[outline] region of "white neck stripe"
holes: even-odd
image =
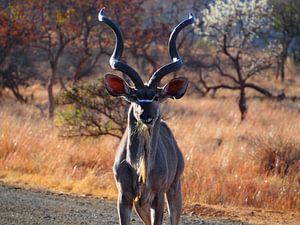
[[[143,103],[150,103],[154,101],[153,99],[140,99],[142,100],[138,99],[138,102]]]

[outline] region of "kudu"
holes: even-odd
[[[195,18],[192,15],[177,26],[170,35],[169,44],[169,52],[172,62],[158,69],[151,77],[148,83],[144,84],[138,73],[131,67],[121,60],[123,49],[123,37],[121,32],[117,25],[104,15],[104,7],[99,14],[99,21],[103,22],[107,25],[114,31],[116,39],[116,45],[109,62],[112,68],[120,71],[127,75],[133,82],[136,88],[130,87],[126,81],[116,75],[106,74],[104,81],[106,88],[110,95],[115,96],[121,96],[131,103],[128,114],[128,126],[123,136],[117,152],[113,168],[116,183],[118,190],[118,206],[119,220],[120,224],[125,225],[130,224],[132,208],[134,206],[138,214],[146,225],[155,224],[155,225],[162,224],[164,208],[164,194],[166,193],[168,208],[172,225],[179,224],[182,204],[181,195],[181,177],[184,167],[184,160],[182,154],[170,129],[161,119],[159,104],[168,98],[174,98],[179,99],[185,94],[189,81],[185,78],[174,78],[162,88],[158,87],[160,80],[167,74],[180,69],[182,62],[177,50],[176,43],[176,39],[179,32],[185,27],[193,23]]]

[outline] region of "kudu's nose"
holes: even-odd
[[[146,124],[151,124],[154,120],[154,118],[150,116],[146,115],[144,115],[142,114],[140,118],[143,123]]]

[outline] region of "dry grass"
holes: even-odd
[[[26,108],[23,106],[16,104],[1,109],[0,116],[0,174],[6,181],[38,187],[45,187],[57,191],[66,191],[72,193],[83,194],[104,195],[108,197],[114,197],[115,193],[111,168],[113,161],[114,150],[117,145],[117,141],[108,138],[96,139],[79,139],[75,140],[67,139],[62,139],[58,137],[58,130],[47,120],[39,117],[35,110]]]
[[[287,103],[280,103],[265,101],[251,100],[248,118],[241,124],[235,96],[225,99],[200,99],[184,98],[179,101],[170,101],[165,110],[170,112],[168,123],[173,131],[184,154],[186,163],[183,181],[184,204],[200,203],[259,207],[272,209],[295,210],[300,211],[300,137],[299,108]],[[118,140],[108,137],[97,139],[59,139],[57,129],[45,119],[41,118],[35,109],[16,104],[4,103],[0,109],[0,177],[6,181],[38,187],[45,187],[52,190],[111,197],[117,196],[111,169]]]
[[[239,114],[234,99],[227,101],[207,99],[200,100],[186,99],[173,105],[178,109],[185,107],[189,109],[181,115],[174,116],[169,122],[181,147],[184,151],[186,163],[185,173],[183,181],[183,190],[186,204],[198,202],[212,204],[224,204],[260,207],[286,210],[291,209],[300,210],[300,138],[298,134],[300,131],[299,110],[280,105],[279,103],[269,102],[252,101],[247,121],[239,123]]]

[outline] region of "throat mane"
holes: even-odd
[[[143,126],[142,134],[143,136],[143,145],[141,153],[139,157],[138,165],[137,166],[138,182],[144,184],[146,183],[147,177],[148,159],[150,144],[150,136],[148,128],[145,126]]]

